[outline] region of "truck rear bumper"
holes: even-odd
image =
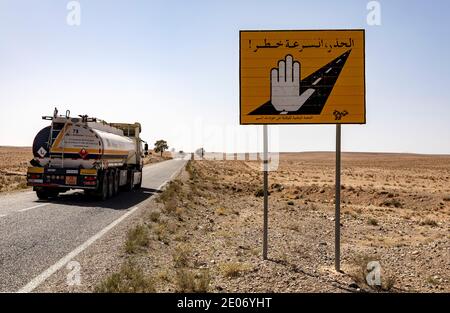
[[[35,167],[29,167],[27,173],[27,186],[42,187],[71,189],[96,189],[98,184],[97,173],[96,169],[51,168]]]
[[[70,185],[51,184],[39,183],[27,183],[27,186],[37,187],[37,189],[42,188],[40,187],[48,188],[75,189],[81,189],[94,190],[98,187],[97,186],[91,187],[86,186]]]

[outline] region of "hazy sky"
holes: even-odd
[[[235,151],[256,150],[255,143],[262,131],[262,126],[239,126],[239,83],[238,54],[240,29],[297,29],[366,28],[366,44],[367,125],[343,125],[343,150],[432,153],[450,153],[450,23],[449,19],[450,1],[381,1],[381,26],[371,26],[366,23],[368,1],[279,1],[213,1],[119,1],[81,0],[80,26],[69,26],[66,21],[68,0],[30,1],[0,0],[0,145],[31,145],[36,132],[49,123],[40,119],[41,115],[51,115],[55,106],[62,112],[69,108],[72,115],[85,114],[113,122],[142,122],[144,138],[152,144],[158,139],[166,139],[171,147],[188,151],[203,145],[207,151]],[[269,126],[276,149],[288,151],[334,150],[335,126],[296,126]]]

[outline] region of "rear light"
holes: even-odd
[[[97,183],[97,176],[84,176],[84,182],[83,180],[84,185],[91,186],[95,186]]]
[[[37,179],[41,178],[41,175],[39,174],[29,174],[29,178],[32,179]]]

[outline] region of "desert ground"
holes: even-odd
[[[4,192],[21,189],[27,188],[26,183],[26,170],[29,165],[29,161],[33,158],[31,148],[29,147],[10,147],[0,146],[0,192]]]
[[[82,263],[84,284],[74,287],[65,286],[64,274],[50,279],[39,291],[159,292],[193,291],[230,292],[450,292],[450,156],[435,156],[400,154],[343,153],[342,167],[341,262],[342,274],[334,271],[334,153],[281,153],[279,169],[269,174],[269,260],[262,261],[262,236],[263,208],[261,163],[254,161],[226,161],[198,160],[189,162],[185,171],[161,193],[147,204],[140,214],[101,241],[97,246],[82,254],[78,259]],[[369,286],[366,282],[366,268],[369,261],[378,261],[381,266],[381,286]]]

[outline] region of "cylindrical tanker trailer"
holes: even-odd
[[[148,149],[148,145],[140,138],[141,127],[139,123],[130,124],[124,123],[110,123],[83,115],[76,117],[70,117],[69,111],[62,117],[55,108],[54,116],[45,116],[41,118],[51,121],[51,125],[44,128],[36,135],[33,144],[33,153],[34,157],[30,162],[32,166],[28,168],[27,177],[28,185],[33,187],[40,199],[48,199],[70,189],[84,189],[86,193],[98,196],[103,200],[117,194],[120,189],[127,189],[140,188],[142,181],[143,158]],[[145,143],[145,149],[141,144]]]

